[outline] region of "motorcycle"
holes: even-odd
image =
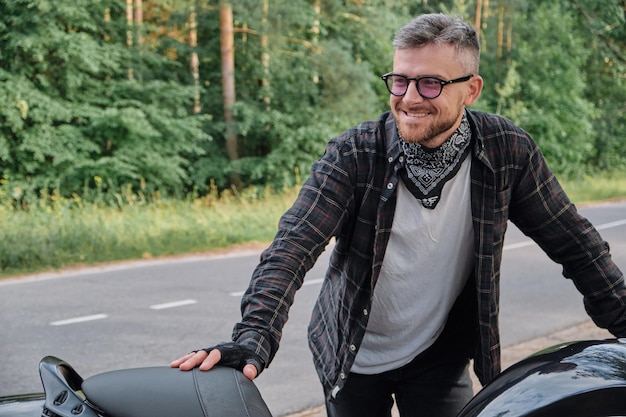
[[[162,417],[273,417],[254,383],[233,368],[217,367],[209,372],[194,370],[185,372],[167,367],[151,367],[122,369],[102,373],[83,379],[70,364],[56,357],[48,356],[41,360],[39,368],[44,393],[13,396],[0,398],[0,417],[137,417],[141,416]],[[626,416],[626,339],[608,339],[571,342],[550,347],[514,364],[480,390],[457,417],[579,417]]]

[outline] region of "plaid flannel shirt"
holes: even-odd
[[[268,365],[277,351],[289,309],[306,273],[334,237],[335,242],[329,265],[309,327],[309,343],[318,375],[326,391],[335,393],[342,388],[365,332],[374,289],[382,265],[394,215],[401,152],[394,117],[387,111],[375,121],[362,123],[328,142],[324,155],[315,163],[294,204],[281,218],[275,240],[263,253],[242,301],[242,321],[234,326],[233,339],[254,348]],[[562,265],[564,276],[571,279],[582,294],[587,311],[596,323],[618,336],[626,335],[626,293],[622,273],[611,260],[608,245],[588,221],[580,216],[561,188],[536,145],[528,134],[505,118],[466,109],[472,129],[471,205],[474,234],[474,271],[477,302],[476,345],[474,351],[474,369],[483,385],[500,373],[500,345],[498,324],[500,267],[505,233],[509,219],[544,250],[551,259]]]

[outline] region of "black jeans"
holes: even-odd
[[[344,387],[332,401],[326,401],[327,417],[390,417],[395,397],[401,417],[454,417],[473,396],[472,383],[469,374],[469,359],[461,358],[453,359],[436,357],[430,352],[425,355],[420,355],[410,363],[398,369],[374,375],[350,374]]]

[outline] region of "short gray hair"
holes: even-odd
[[[478,74],[480,59],[480,44],[476,30],[472,26],[461,19],[442,14],[425,14],[415,18],[410,21],[399,30],[393,40],[393,45],[396,50],[401,49],[406,49],[417,48],[428,45],[435,45],[448,44],[454,46],[461,55],[462,63],[467,70],[475,74]]]

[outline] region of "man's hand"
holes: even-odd
[[[219,344],[215,346],[192,352],[172,362],[169,366],[185,371],[191,370],[196,367],[203,371],[207,371],[213,368],[217,364],[238,369],[250,380],[254,380],[264,368],[264,364],[261,358],[249,348],[243,346],[233,342]]]

